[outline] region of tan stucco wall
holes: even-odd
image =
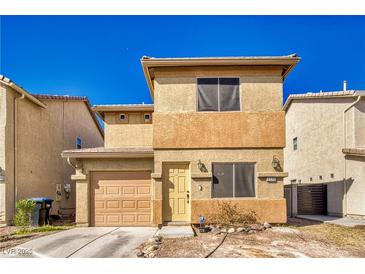
[[[347,98],[339,98],[337,99],[323,99],[301,100],[294,100],[286,114],[286,146],[284,150],[284,169],[290,174],[284,181],[289,184],[291,180],[301,180],[301,183],[313,183],[334,182],[343,179],[344,161],[342,150],[344,145],[343,134],[343,110],[352,103],[355,99]],[[293,138],[298,137],[298,148],[295,152],[293,149]],[[334,174],[334,178],[329,177],[332,172]],[[319,180],[320,174],[324,180]],[[312,176],[312,182],[309,180]]]
[[[346,214],[344,191],[343,190],[343,179],[345,175],[345,158],[341,148],[361,146],[365,144],[364,133],[365,128],[364,101],[361,101],[356,107],[349,109],[345,116],[346,134],[346,145],[344,139],[343,112],[350,104],[354,102],[357,98],[331,98],[329,99],[318,99],[294,100],[286,114],[286,142],[287,146],[284,150],[284,169],[288,172],[289,176],[284,180],[284,184],[290,184],[290,180],[303,183],[328,183],[328,199],[327,206],[328,214],[339,216]],[[293,151],[293,138],[298,137],[298,150]],[[346,174],[347,182],[350,178],[350,174]],[[347,204],[353,203],[349,198]],[[329,175],[334,173],[334,179]],[[322,175],[322,181],[318,178]],[[293,199],[294,204],[297,201]]]
[[[5,173],[5,180],[0,183],[0,222],[4,222],[9,223],[12,218],[14,211],[14,149],[14,129],[13,125],[14,109],[14,99],[15,95],[10,88],[0,83],[0,97],[1,103],[0,112],[0,125],[1,129],[0,138],[0,150],[1,148],[0,165]]]
[[[198,113],[200,112],[175,114],[171,113],[155,113],[154,119],[153,146],[155,149],[162,148],[276,148],[283,148],[285,145],[285,112],[277,111],[279,112],[230,112],[224,113],[220,112],[208,113]]]
[[[256,180],[255,185],[256,193],[256,197],[250,198],[239,198],[231,200],[247,201],[283,200],[283,180],[279,178],[276,183],[270,183],[266,182],[266,178],[257,178],[259,172],[275,172],[271,164],[274,155],[278,157],[281,162],[283,161],[283,153],[281,149],[209,149],[211,150],[203,149],[195,150],[155,150],[155,154],[154,161],[156,174],[161,174],[162,168],[164,162],[182,162],[189,163],[191,176],[200,175],[204,175],[198,168],[197,164],[199,160],[205,165],[208,173],[211,173],[212,162],[237,162],[256,163]],[[191,192],[192,206],[195,200],[205,204],[209,204],[207,201],[211,200],[211,188],[212,180],[211,175],[204,178],[191,178]],[[163,214],[162,213],[162,178],[153,178],[154,198],[154,221],[157,223],[162,223]],[[196,222],[196,211],[199,207],[192,207],[192,221]],[[268,215],[262,215],[262,211],[257,208],[259,217],[266,219]],[[283,222],[282,217],[272,217],[278,222]],[[284,207],[280,206],[275,209],[283,209],[285,214],[285,203],[283,203]],[[262,203],[251,202],[253,207],[257,206]],[[213,199],[217,201],[222,199]],[[278,213],[281,216],[282,212]],[[199,186],[202,187],[200,191]]]
[[[196,68],[156,68],[154,72],[155,77],[154,82],[154,104],[155,112],[169,113],[196,112],[196,85],[197,77],[216,77],[221,76],[240,77],[241,110],[246,111],[280,111],[282,103],[282,85],[281,69],[273,67],[238,67],[224,68],[220,67],[208,68]]]
[[[287,219],[286,212],[286,206],[285,199],[256,199],[254,200],[228,199],[223,200],[233,205],[237,205],[238,209],[244,212],[248,213],[251,211],[255,212],[259,222],[280,223],[286,223]],[[206,217],[207,222],[209,222],[209,215],[213,213],[216,209],[217,203],[218,201],[215,199],[211,199],[207,200],[200,200],[192,201],[192,223],[199,223],[199,216],[201,215]],[[222,199],[219,201],[223,201]]]
[[[346,174],[349,179],[346,185],[347,193],[345,204],[346,210],[348,215],[359,216],[365,219],[365,157],[346,156]]]
[[[69,180],[73,170],[60,155],[64,149],[75,149],[76,136],[80,136],[83,141],[83,146],[88,147],[103,146],[103,139],[94,122],[84,102],[77,102],[71,101],[63,102],[59,100],[44,100],[47,106],[46,110],[25,99],[18,101],[17,134],[17,144],[16,195],[17,199],[44,196],[56,199],[56,184],[61,184],[62,190],[62,200],[53,203],[52,213],[57,213],[59,209],[63,214],[75,213],[75,185]],[[6,198],[5,202],[7,214],[6,218],[8,222],[13,219],[14,202],[13,155],[14,151],[13,138],[13,123],[12,116],[14,91],[9,88],[8,92],[7,107],[8,114],[6,142],[6,158],[8,163],[6,167]],[[65,183],[71,183],[71,195],[68,200],[63,189]]]
[[[140,158],[138,159],[87,159],[79,160],[83,168],[83,174],[86,175],[85,180],[78,180],[75,182],[76,186],[76,203],[77,207],[76,214],[76,221],[78,225],[89,226],[90,222],[90,205],[91,201],[90,192],[90,173],[93,171],[136,171],[140,170],[145,171],[149,171],[153,172],[154,167],[152,158]]]
[[[128,147],[152,147],[152,141],[153,127],[151,122],[149,123],[144,121],[144,114],[150,114],[152,118],[152,112],[112,112],[108,113],[105,113],[105,147],[109,148]],[[119,118],[121,113],[128,115],[128,121],[122,122]]]

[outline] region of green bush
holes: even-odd
[[[21,200],[17,201],[16,206],[16,214],[14,220],[14,224],[17,226],[23,226],[21,227],[29,226],[30,224],[31,218],[31,214],[36,204],[34,201],[26,199]]]

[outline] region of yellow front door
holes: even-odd
[[[188,164],[164,164],[163,179],[163,187],[164,191],[163,196],[163,203],[164,221],[185,221],[190,222],[190,198],[191,196],[190,191],[189,168]]]

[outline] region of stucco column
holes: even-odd
[[[83,178],[78,178],[76,181],[76,224],[79,226],[88,226],[90,225],[89,220],[89,203],[90,199],[89,188],[89,181],[86,177],[85,174]]]

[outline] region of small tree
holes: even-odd
[[[36,202],[28,199],[25,199],[17,201],[16,206],[16,214],[14,219],[14,223],[16,226],[20,226],[24,227],[26,226],[30,226],[31,220],[31,215],[34,208],[36,204]]]

